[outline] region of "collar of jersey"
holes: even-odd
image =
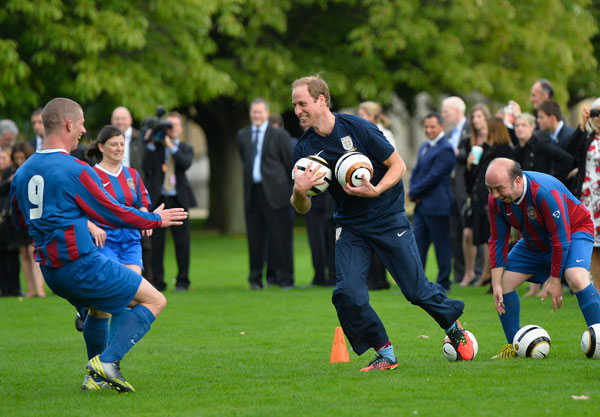
[[[102,171],[109,175],[114,177],[118,177],[121,172],[123,168],[123,165],[121,164],[117,172],[115,173],[110,172],[110,171],[98,164],[97,164],[93,167],[97,168]]]
[[[44,153],[44,154],[48,153],[52,153],[61,152],[67,154],[69,153],[64,149],[58,148],[54,149],[41,149],[36,151],[36,153]]]
[[[523,193],[521,197],[516,201],[513,204],[520,205],[523,200],[524,199],[527,192],[527,178],[523,173],[524,184],[523,189]]]

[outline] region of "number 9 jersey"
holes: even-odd
[[[106,192],[97,173],[87,164],[70,155],[64,149],[47,149],[38,151],[27,160],[17,171],[11,183],[10,196],[13,218],[18,227],[25,228],[33,238],[37,261],[44,265],[56,268],[96,250],[87,228],[88,218],[112,227],[146,229],[160,227],[161,221],[159,214],[144,212],[120,204]]]

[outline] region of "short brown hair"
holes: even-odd
[[[47,135],[51,134],[58,130],[61,127],[65,120],[79,120],[81,117],[80,112],[82,112],[81,106],[76,102],[67,98],[55,98],[46,104],[42,112],[42,117],[45,133]]]
[[[293,89],[302,85],[306,85],[309,93],[316,102],[320,95],[323,95],[329,108],[331,104],[331,99],[328,84],[318,75],[303,77],[294,81],[292,84],[292,89]]]
[[[537,110],[542,111],[549,117],[553,115],[556,117],[557,121],[563,120],[562,112],[560,106],[554,99],[549,99],[542,102],[539,106]]]

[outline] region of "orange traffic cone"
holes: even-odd
[[[330,360],[331,363],[342,362],[348,362],[350,361],[348,352],[343,331],[341,327],[336,327],[335,332],[332,349]]]

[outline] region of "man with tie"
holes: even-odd
[[[277,283],[282,288],[292,288],[294,283],[292,238],[293,224],[289,209],[289,196],[292,190],[291,172],[292,168],[292,143],[286,130],[271,126],[268,121],[269,113],[268,103],[263,98],[257,98],[252,101],[250,108],[251,125],[240,130],[237,135],[239,151],[243,166],[244,197],[246,224],[250,266],[249,281],[251,290],[263,289],[262,279],[267,241],[273,253],[272,259],[277,265],[270,265],[270,269],[275,271]]]
[[[428,139],[419,149],[417,162],[410,180],[409,198],[416,203],[413,219],[414,232],[423,268],[425,267],[429,246],[433,241],[438,265],[438,273],[437,282],[446,290],[450,290],[450,282],[449,278],[451,266],[452,254],[449,231],[449,221],[452,208],[451,175],[456,159],[452,145],[444,133],[444,127],[441,113],[429,113],[424,120],[424,130]]]
[[[574,129],[565,124],[562,112],[559,103],[552,99],[541,102],[537,109],[537,120],[540,130],[548,133],[553,144],[565,149],[568,140],[574,131]]]
[[[166,117],[166,121],[171,123],[172,127],[168,129],[164,138],[158,138],[151,134],[148,139],[144,155],[143,168],[146,174],[145,182],[153,205],[153,209],[164,203],[166,208],[177,207],[184,207],[187,211],[197,204],[191,187],[185,173],[191,166],[194,156],[194,148],[182,141],[180,137],[183,131],[181,114],[172,112]],[[176,293],[189,290],[190,234],[190,228],[189,219],[184,219],[181,225],[170,227],[173,238],[178,269],[175,289]],[[162,292],[167,288],[164,279],[164,270],[165,228],[152,234],[152,259],[153,285]]]
[[[32,128],[36,136],[29,141],[29,142],[34,150],[39,150],[42,146],[44,138],[44,129],[42,119],[42,114],[43,108],[38,108],[33,111],[30,119]]]

